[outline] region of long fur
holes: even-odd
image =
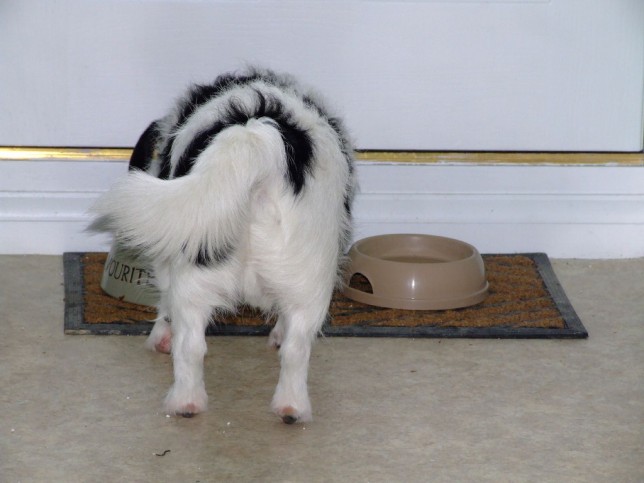
[[[311,411],[306,382],[311,344],[325,319],[341,261],[351,235],[351,206],[356,188],[351,145],[341,120],[330,113],[317,94],[300,86],[292,77],[252,68],[244,73],[222,75],[211,84],[191,87],[165,117],[152,123],[142,135],[133,152],[128,175],[116,183],[94,206],[92,230],[112,232],[118,243],[136,250],[151,263],[161,295],[158,319],[148,341],[148,347],[173,354],[175,382],[166,399],[166,409],[175,414],[191,415],[206,409],[206,398],[201,364],[206,350],[204,331],[214,311],[234,308],[243,301],[279,316],[269,342],[280,349],[282,371],[273,401],[273,409],[286,422],[310,420]]]

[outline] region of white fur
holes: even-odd
[[[157,149],[163,149],[170,135],[175,135],[171,158],[173,169],[194,138],[225,113],[226,104],[232,99],[250,108],[255,100],[253,88],[278,99],[295,122],[308,133],[315,146],[310,174],[306,178],[303,190],[296,196],[287,178],[285,145],[275,123],[266,117],[225,128],[201,153],[190,172],[179,178],[163,180],[156,178],[160,168],[158,159],[152,160],[146,172],[131,172],[99,200],[93,209],[98,218],[95,229],[112,231],[120,242],[138,248],[151,262],[162,297],[158,309],[158,318],[146,344],[150,349],[173,353],[174,381],[165,402],[168,413],[190,416],[206,409],[207,398],[203,380],[203,360],[207,349],[204,333],[214,311],[233,310],[242,302],[256,306],[268,313],[278,313],[278,322],[269,337],[269,343],[280,350],[281,372],[272,403],[272,410],[286,422],[311,420],[312,414],[307,387],[307,377],[311,346],[327,316],[329,302],[338,279],[338,268],[348,239],[350,220],[344,206],[345,197],[352,198],[355,185],[345,154],[350,148],[319,112],[302,101],[303,91],[287,77],[279,77],[281,84],[258,80],[250,85],[234,86],[200,106],[176,132],[171,132],[178,118],[177,107],[159,124],[161,135]],[[233,248],[223,262],[202,266],[193,262],[201,251],[213,256],[223,247]],[[317,104],[320,98],[306,92]]]

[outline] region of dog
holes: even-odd
[[[279,350],[280,372],[271,407],[284,423],[307,422],[313,418],[307,383],[311,347],[327,317],[333,290],[340,283],[343,260],[352,236],[351,207],[357,187],[351,141],[341,119],[332,113],[318,94],[302,86],[291,76],[260,68],[250,68],[243,71],[221,75],[211,84],[191,86],[165,117],[151,123],[138,140],[132,154],[128,174],[97,200],[91,211],[95,219],[89,230],[113,233],[116,242],[139,253],[151,266],[160,295],[157,319],[145,345],[150,349],[172,354],[174,381],[164,402],[168,414],[191,417],[207,409],[207,396],[203,376],[203,360],[207,350],[204,331],[219,311],[233,311],[241,304],[252,305],[277,320],[269,336],[269,344]]]

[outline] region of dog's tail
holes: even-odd
[[[286,156],[285,148],[280,132],[271,119],[250,119],[246,124],[232,126],[220,132],[212,143],[200,153],[190,172],[183,176],[168,180],[160,179],[141,171],[131,171],[96,202],[90,211],[97,217],[89,230],[112,232],[118,242],[152,258],[171,259],[181,253],[191,261],[220,260],[237,242],[249,213],[252,187],[269,176],[283,175]]]

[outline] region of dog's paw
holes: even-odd
[[[159,340],[152,343],[149,346],[150,349],[160,353],[171,354],[172,340],[171,334],[167,334]]]
[[[278,350],[281,346],[283,339],[283,330],[281,324],[277,323],[271,331],[268,338],[268,346],[274,349]]]
[[[171,353],[172,339],[172,335],[170,326],[166,321],[156,322],[153,328],[145,343],[145,347],[150,350],[167,354]]]
[[[206,410],[207,408],[207,396],[205,388],[201,387],[191,390],[179,387],[175,384],[170,390],[165,400],[164,407],[167,414],[190,418]]]
[[[312,409],[308,397],[297,403],[284,401],[277,393],[273,399],[271,406],[274,413],[281,418],[285,424],[303,423],[312,421]]]
[[[312,416],[310,408],[305,411],[301,411],[297,409],[292,406],[285,406],[281,407],[274,407],[273,412],[286,424],[303,423],[312,421]]]

